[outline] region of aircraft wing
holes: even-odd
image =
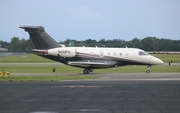
[[[115,65],[116,62],[112,61],[108,62],[110,61],[106,62],[99,62],[93,61],[95,62],[89,61],[70,61],[69,60],[68,65],[74,66],[85,67],[110,67],[114,65]]]

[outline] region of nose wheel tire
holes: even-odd
[[[146,73],[149,74],[150,72],[150,67],[152,67],[152,65],[147,65],[147,68]]]
[[[150,72],[150,70],[146,70],[146,73],[149,74]]]

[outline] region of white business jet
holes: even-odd
[[[101,48],[96,46],[97,47],[67,47],[60,45],[50,36],[46,33],[44,27],[40,26],[20,26],[18,27],[26,30],[29,34],[31,39],[34,44],[36,49],[33,49],[33,52],[38,55],[52,60],[60,62],[64,64],[76,67],[83,68],[83,73],[86,74],[93,71],[93,69],[110,68],[119,67],[117,66],[134,65],[147,65],[147,68],[146,73],[150,74],[150,68],[152,65],[156,65],[163,64],[163,61],[149,54],[143,50],[136,48],[104,48],[106,47]]]

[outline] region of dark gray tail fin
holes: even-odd
[[[60,46],[51,36],[46,33],[44,27],[40,26],[19,26],[19,28],[25,29],[25,31],[29,33],[30,37],[34,44],[37,50],[38,49],[48,49],[53,48],[60,47]]]

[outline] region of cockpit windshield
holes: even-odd
[[[141,56],[146,55],[150,55],[148,53],[143,51],[139,51],[139,55]]]

